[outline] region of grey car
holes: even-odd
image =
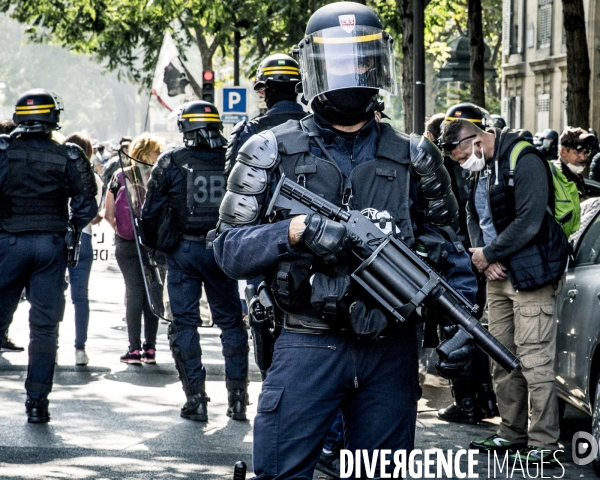
[[[600,441],[600,199],[596,198],[582,203],[582,227],[571,238],[574,242],[574,258],[565,274],[563,287],[557,298],[555,313],[558,326],[556,366],[556,383],[560,402],[566,402],[592,416],[592,433],[596,439]],[[600,476],[600,457],[593,462],[596,473]]]

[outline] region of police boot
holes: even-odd
[[[229,406],[227,410],[227,416],[231,417],[234,420],[241,420],[239,421],[247,420],[246,413],[246,409],[249,402],[248,395],[246,389],[228,389],[228,402]]]
[[[188,397],[187,402],[182,407],[180,413],[181,417],[200,422],[205,422],[208,420],[207,409],[207,402],[211,400],[206,395],[204,391],[187,396]]]
[[[29,396],[28,395],[25,403],[26,409],[26,413],[28,417],[28,423],[45,423],[49,422],[50,418],[48,409],[49,403],[48,399],[44,397],[40,399],[34,399]]]
[[[475,399],[474,395],[468,394],[456,399],[456,402],[444,409],[438,411],[438,418],[450,422],[470,424],[478,424],[478,419],[476,414]]]
[[[477,397],[477,406],[482,418],[491,418],[499,415],[495,393],[492,384],[481,384],[479,390]]]

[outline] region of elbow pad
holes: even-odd
[[[426,219],[432,224],[440,226],[453,224],[458,218],[458,204],[451,187],[451,178],[443,164],[443,157],[439,149],[429,140],[423,136],[411,134],[410,139],[410,154],[413,170],[420,179],[420,194],[427,202],[425,213]]]
[[[278,157],[277,141],[275,135],[268,129],[252,137],[241,147],[234,166],[231,171],[227,181],[227,191],[220,206],[219,217],[221,221],[230,225],[241,225],[257,223],[261,219],[261,214],[268,201],[268,189],[272,172],[276,166]]]
[[[79,185],[84,196],[87,197],[95,197],[97,193],[97,187],[92,166],[81,147],[72,143],[66,143],[65,145],[67,149],[67,154],[70,160],[75,161],[76,166],[79,176]]]

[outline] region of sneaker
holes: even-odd
[[[156,364],[156,354],[155,349],[147,349],[146,351],[145,349],[141,356],[141,360],[145,363],[150,364]]]
[[[561,460],[563,460],[563,452],[534,446],[526,446],[515,453],[509,456],[509,461],[512,463],[519,460],[524,464],[526,463],[535,464],[544,464],[542,465],[549,468],[561,465]]]
[[[503,452],[508,451],[513,453],[527,446],[525,443],[515,443],[503,438],[496,434],[494,434],[486,439],[479,441],[473,441],[469,444],[471,449],[477,449],[481,451],[492,451]]]
[[[340,479],[340,457],[339,452],[332,452],[328,454],[322,452],[318,461],[315,467],[315,469],[335,479]]]
[[[76,350],[75,353],[75,364],[78,365],[87,365],[89,361],[89,359],[85,351],[86,350]]]
[[[3,352],[22,352],[25,350],[24,347],[16,346],[8,336],[4,336],[3,340],[2,341],[0,351]]]
[[[130,364],[136,364],[141,365],[142,361],[141,359],[141,355],[139,350],[133,350],[135,351],[131,351],[125,352],[127,353],[120,357],[120,362]]]

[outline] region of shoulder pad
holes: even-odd
[[[0,136],[0,150],[4,150],[8,149],[8,148],[11,143],[12,139],[9,135],[3,134],[1,135]]]
[[[433,173],[443,165],[443,157],[440,150],[427,138],[425,136],[414,134],[410,134],[410,158],[415,171],[419,176],[427,175]]]
[[[86,154],[80,146],[73,143],[66,143],[65,145],[67,152],[68,157],[71,159],[76,160],[80,158],[86,158]]]
[[[173,150],[164,153],[158,158],[157,162],[157,166],[162,169],[165,170],[171,165],[172,160],[172,156]]]
[[[277,140],[273,132],[267,130],[251,137],[242,147],[238,152],[237,161],[247,165],[264,169],[268,169],[274,166],[277,160],[278,155]]]

